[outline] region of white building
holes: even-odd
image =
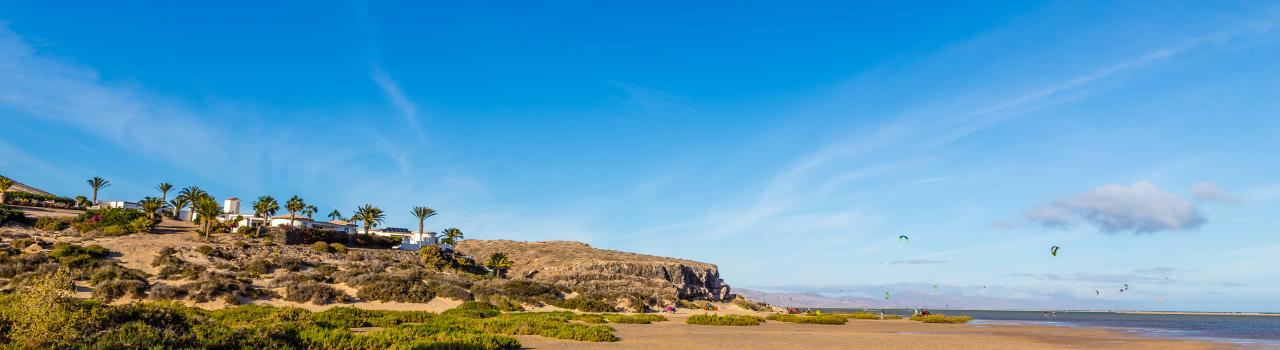
[[[415,251],[426,245],[439,244],[436,232],[427,232],[424,234],[415,232],[406,236],[402,236],[402,242],[398,247],[399,249]]]
[[[292,217],[288,214],[278,215],[264,219],[253,214],[246,214],[240,213],[240,199],[232,197],[224,201],[224,211],[219,216],[220,221],[229,223],[232,227],[240,227],[244,226],[257,227],[265,225],[272,227],[292,226],[302,228],[310,228],[336,231],[349,234],[355,231],[355,225],[345,221],[338,220],[326,222],[318,221],[299,215]]]
[[[130,209],[141,209],[141,207],[138,203],[122,201],[99,201],[98,207],[101,208]]]

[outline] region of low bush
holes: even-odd
[[[22,249],[32,244],[38,244],[37,240],[30,238],[20,238],[10,242],[10,246],[15,248]]]
[[[491,300],[502,298],[522,303],[538,306],[546,304],[554,304],[560,302],[563,294],[556,288],[549,284],[537,281],[522,279],[489,279],[474,284],[470,290],[476,299],[485,300]],[[598,312],[610,312],[615,310],[595,311]]]
[[[143,280],[121,279],[116,279],[103,282],[96,285],[93,291],[93,298],[105,302],[110,302],[127,295],[137,299],[141,299],[146,297],[148,288],[147,282]]]
[[[312,244],[312,249],[320,253],[327,253],[331,252],[329,244],[325,242],[314,242],[316,243]]]
[[[285,294],[285,300],[297,302],[310,302],[317,305],[325,305],[337,302],[338,303],[347,302],[350,297],[345,293],[327,284],[311,281],[303,281],[303,282],[292,284],[286,287]]]
[[[81,268],[94,266],[100,263],[108,255],[109,251],[104,247],[97,245],[81,246],[68,243],[56,243],[50,252],[48,256],[55,258],[64,266],[75,268]]]
[[[22,211],[0,204],[0,225],[12,223],[23,224],[28,223],[28,219]]]
[[[242,298],[247,298],[251,299],[269,296],[267,292],[256,288],[248,281],[243,281],[224,274],[212,272],[205,272],[195,281],[180,286],[190,299],[196,302],[207,302],[221,298],[228,302]]]
[[[595,298],[590,298],[583,296],[576,296],[553,304],[559,307],[566,309],[588,312],[613,312],[617,311],[615,306],[603,300]]]
[[[217,249],[212,246],[206,245],[202,245],[196,248],[196,252],[206,256],[215,256],[217,253]]]
[[[186,296],[186,292],[182,289],[171,285],[159,284],[157,285],[153,285],[148,292],[148,298],[159,300],[176,300],[184,298]]]
[[[145,218],[145,214],[138,210],[119,208],[105,208],[107,209],[90,210],[75,217],[72,221],[77,230],[83,233],[94,231],[98,231],[105,235],[112,236],[128,234],[141,231],[136,230],[132,222],[139,218]]]
[[[847,323],[847,318],[843,316],[831,314],[811,316],[804,316],[788,314],[771,314],[766,319],[770,321],[775,321],[795,323],[815,324],[838,325],[842,325]]]
[[[603,314],[601,317],[611,323],[628,324],[648,324],[655,322],[667,321],[666,317],[661,315],[647,314],[622,315],[620,314]]]
[[[762,318],[754,316],[740,315],[716,315],[705,314],[690,316],[686,321],[688,324],[726,326],[756,326],[766,321]]]
[[[426,303],[433,299],[436,295],[429,285],[416,278],[409,276],[390,274],[380,274],[378,278],[371,278],[358,286],[357,296],[362,299],[369,300]]]
[[[495,304],[498,310],[505,312],[514,312],[525,311],[524,307],[520,303],[512,301],[508,299],[504,298],[500,298]]]
[[[331,250],[336,253],[343,254],[347,253],[347,248],[344,244],[338,243],[330,243],[329,246],[330,250]]]
[[[5,202],[9,204],[38,207],[69,209],[75,207],[75,200],[70,198],[47,195],[36,194],[27,192],[10,190],[5,192]]]
[[[61,231],[70,227],[71,225],[70,220],[61,218],[51,217],[41,217],[36,220],[34,227],[39,230],[48,231]]]
[[[959,324],[966,323],[974,319],[970,316],[965,315],[959,316],[948,316],[940,314],[927,315],[929,316],[916,315],[911,317],[910,320],[915,321],[919,321],[925,323],[936,323]]]

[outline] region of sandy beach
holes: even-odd
[[[1149,338],[1103,329],[1018,325],[965,324],[927,324],[904,320],[851,320],[845,325],[818,325],[771,322],[758,326],[735,327],[691,325],[684,323],[689,314],[669,316],[670,321],[646,325],[612,324],[621,340],[613,343],[574,342],[533,336],[519,336],[519,340],[528,349],[824,349],[1092,349],[1113,348],[1136,349],[1231,349],[1239,347],[1228,344]]]

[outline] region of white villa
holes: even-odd
[[[349,222],[339,220],[327,221],[318,221],[302,216],[291,217],[287,214],[270,217],[265,220],[252,214],[240,214],[240,202],[238,198],[233,197],[225,200],[223,213],[218,216],[219,221],[228,223],[234,227],[246,226],[256,227],[265,225],[269,227],[291,226],[302,228],[309,228],[336,231],[348,234],[355,232],[356,226]]]
[[[265,225],[269,227],[278,227],[291,225],[295,227],[335,231],[347,234],[359,234],[364,232],[356,224],[342,220],[318,221],[302,216],[296,216],[291,219],[289,213],[270,217],[265,220],[251,213],[247,214],[239,212],[241,201],[234,196],[224,201],[223,212],[218,216],[218,220],[229,224],[234,228],[246,226],[251,227],[259,227]],[[404,250],[417,250],[424,246],[439,243],[436,232],[427,232],[423,233],[413,232],[404,228],[386,227],[369,230],[369,234],[388,237],[400,237],[402,242],[397,248]],[[192,214],[184,209],[178,216],[184,220],[190,220]],[[451,246],[446,245],[442,248],[452,249]]]

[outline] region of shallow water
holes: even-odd
[[[1057,312],[1055,316],[1045,317],[1041,311],[938,310],[933,312],[955,315],[972,315],[975,319],[974,324],[995,323],[1005,323],[1081,327],[1095,327],[1108,328],[1146,336],[1214,341],[1238,344],[1247,344],[1273,346],[1280,348],[1280,316],[1212,315],[1133,314],[1102,312]],[[884,310],[887,314],[909,315],[912,310]],[[846,312],[862,310],[834,309],[824,309],[825,311]]]

